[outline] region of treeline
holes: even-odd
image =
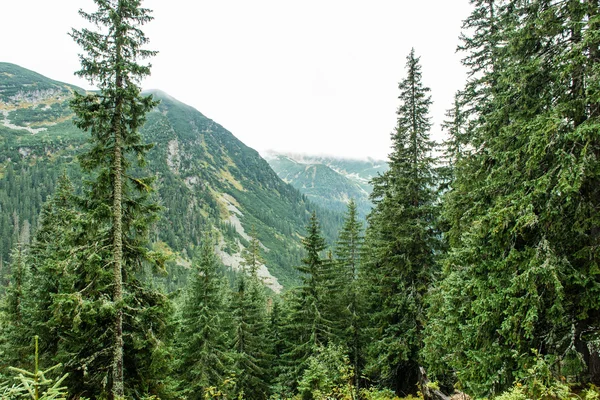
[[[140,49],[146,41],[138,26],[151,18],[136,0],[97,1],[99,12],[83,16],[109,28],[110,41],[86,30],[72,34],[84,49],[81,76],[100,80],[100,94],[78,95],[72,105],[80,128],[91,131],[94,145],[81,164],[96,177],[76,196],[68,178],[61,178],[55,194],[46,204],[31,245],[14,247],[2,307],[0,342],[1,374],[7,365],[30,367],[33,335],[40,336],[42,365],[61,363],[70,398],[108,398],[156,396],[163,398],[218,398],[387,399],[395,395],[441,398],[457,389],[477,398],[522,399],[598,398],[600,379],[600,227],[600,3],[596,0],[473,0],[473,12],[465,22],[461,50],[470,75],[465,87],[458,94],[444,126],[449,138],[442,146],[430,140],[429,90],[423,83],[420,61],[413,49],[407,58],[405,78],[399,83],[400,101],[389,170],[373,180],[373,209],[364,228],[351,201],[336,243],[329,250],[314,213],[303,241],[302,284],[278,297],[264,289],[259,276],[260,246],[255,233],[245,253],[245,272],[229,283],[220,272],[210,232],[197,247],[185,291],[167,297],[151,277],[163,270],[168,257],[158,249],[149,250],[148,234],[159,210],[151,199],[152,180],[126,174],[133,161],[142,161],[146,149],[136,131],[154,100],[141,96],[135,82],[150,71],[134,58],[153,55]]]

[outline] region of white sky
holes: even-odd
[[[390,150],[390,134],[396,123],[395,111],[398,105],[398,83],[404,76],[405,59],[412,46],[421,57],[424,83],[432,89],[433,138],[441,139],[440,126],[446,109],[450,108],[455,91],[463,86],[465,72],[455,51],[462,21],[470,12],[469,0],[175,0],[145,0],[142,5],[153,10],[155,19],[143,29],[152,42],[147,48],[161,52],[153,60],[152,76],[143,82],[144,89],[161,89],[224,126],[246,144],[263,153],[267,149],[344,156],[385,158]],[[88,88],[88,84],[72,75],[78,68],[78,47],[67,34],[71,27],[81,28],[84,23],[77,13],[79,7],[91,12],[94,8],[92,0],[19,0],[3,2],[0,8],[0,61],[15,63],[54,79]]]

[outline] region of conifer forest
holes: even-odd
[[[443,143],[432,140],[431,96],[418,48],[406,55],[405,69],[398,71],[397,112],[387,169],[371,179],[370,209],[365,217],[351,198],[344,213],[318,206],[276,176],[265,161],[216,123],[160,92],[142,92],[141,81],[151,73],[152,50],[143,27],[155,17],[139,0],[94,0],[95,9],[79,11],[83,28],[64,27],[80,50],[80,69],[74,73],[98,89],[93,92],[58,83],[11,64],[0,63],[0,112],[14,125],[0,124],[0,399],[272,399],[457,400],[600,399],[600,0],[470,0],[471,14],[464,20],[458,51],[469,76],[446,115]],[[15,99],[36,81],[38,97],[50,92],[53,102],[18,108]],[[238,253],[236,268],[223,261]]]

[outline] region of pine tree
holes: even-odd
[[[78,220],[81,216],[77,209],[73,185],[64,171],[58,180],[55,192],[44,205],[38,223],[38,228],[34,236],[30,252],[32,271],[35,281],[30,294],[32,300],[29,323],[33,331],[40,339],[41,345],[40,356],[52,360],[56,357],[59,343],[56,339],[67,333],[72,326],[59,318],[60,303],[55,301],[59,295],[72,292],[73,266],[69,261],[74,250],[74,240],[78,226]]]
[[[436,219],[434,160],[431,154],[435,144],[429,139],[430,121],[428,114],[431,101],[428,88],[423,85],[419,60],[412,49],[406,60],[407,77],[399,83],[401,105],[398,110],[398,126],[392,136],[393,150],[390,156],[390,170],[373,180],[374,187],[372,198],[375,206],[368,218],[369,222],[367,237],[370,249],[365,272],[369,277],[372,287],[368,289],[373,293],[370,302],[375,318],[376,336],[371,346],[370,370],[398,392],[415,392],[418,373],[419,355],[423,338],[423,327],[425,320],[424,297],[430,285],[436,264],[434,254],[439,245],[438,235],[435,229]]]
[[[340,232],[335,251],[336,257],[336,268],[337,272],[334,284],[340,289],[338,318],[344,343],[349,350],[349,355],[354,371],[355,389],[358,394],[359,389],[361,370],[364,363],[364,349],[365,345],[364,330],[364,321],[366,316],[364,312],[364,302],[360,286],[361,282],[359,278],[361,267],[361,258],[363,251],[364,238],[362,234],[363,225],[358,219],[355,200],[350,200],[344,224]]]
[[[300,294],[304,308],[306,313],[305,317],[309,327],[309,339],[313,346],[325,345],[327,342],[331,333],[331,321],[325,320],[324,300],[325,292],[324,288],[327,284],[328,272],[328,261],[322,258],[322,253],[326,248],[325,240],[321,234],[319,224],[315,212],[313,212],[307,230],[307,235],[302,241],[307,256],[302,259],[303,265],[297,269],[304,274]]]
[[[258,276],[258,271],[261,265],[264,264],[264,260],[260,254],[260,247],[261,245],[258,239],[256,230],[254,226],[253,226],[250,233],[250,242],[249,247],[242,252],[243,261],[243,265],[245,268],[245,272],[251,276]]]
[[[258,269],[264,262],[260,254],[260,245],[255,228],[253,227],[250,234],[251,238],[249,247],[243,251],[244,265],[245,271],[237,279],[232,301],[232,310],[234,330],[234,339],[233,343],[236,375],[236,392],[238,396],[255,399],[264,399],[268,397],[271,377],[269,375],[268,366],[271,360],[272,345],[268,339],[268,329],[267,300],[264,286],[258,274]]]
[[[439,370],[450,369],[464,388],[479,396],[493,395],[508,387],[528,369],[535,357],[531,349],[554,358],[563,375],[587,373],[590,380],[600,380],[594,373],[600,364],[597,352],[589,350],[589,344],[596,339],[600,305],[597,295],[600,286],[595,271],[598,264],[598,216],[598,159],[600,144],[597,133],[599,125],[596,96],[595,64],[598,49],[597,2],[554,2],[539,0],[527,2],[506,1],[503,6],[519,19],[504,18],[500,27],[506,38],[495,73],[494,94],[475,125],[480,139],[478,152],[458,163],[454,193],[446,200],[444,214],[448,216],[451,248],[444,262],[444,276],[431,298],[431,308],[425,356]],[[566,372],[567,360],[581,358],[586,362],[582,370]]]
[[[280,379],[284,385],[293,390],[307,365],[308,358],[321,346],[326,346],[331,337],[334,328],[331,320],[326,319],[329,309],[326,288],[330,283],[330,264],[327,259],[324,259],[322,254],[326,248],[326,243],[321,233],[316,214],[314,211],[307,227],[307,235],[302,241],[306,256],[302,259],[303,265],[298,267],[299,271],[303,273],[302,279],[303,283],[298,289],[290,293],[289,301],[290,314],[284,324],[284,335],[287,341],[284,357],[285,370]]]
[[[217,259],[213,247],[213,242],[210,238],[206,238],[201,246],[200,253],[194,259],[190,278],[181,313],[181,328],[177,339],[179,366],[178,371],[183,380],[180,387],[181,395],[193,399],[203,399],[209,387],[221,387],[223,383],[230,375],[232,367],[232,358],[229,349],[230,325],[227,319],[227,313],[226,288],[222,277],[218,271]]]
[[[4,297],[0,298],[0,320],[2,323],[0,326],[0,355],[2,355],[2,364],[6,364],[14,366],[24,366],[31,349],[31,339],[30,332],[27,322],[29,310],[29,303],[28,298],[30,282],[30,274],[26,251],[21,243],[17,243],[11,254],[11,275],[8,276],[9,284],[6,290]]]
[[[99,9],[91,14],[80,10],[81,16],[101,29],[95,32],[87,29],[72,30],[71,36],[82,47],[86,54],[80,56],[81,70],[76,73],[99,87],[99,93],[83,95],[76,93],[71,105],[76,116],[75,123],[79,128],[92,132],[92,149],[82,157],[82,165],[89,171],[98,171],[98,178],[92,186],[88,205],[97,221],[103,221],[97,228],[103,244],[110,246],[110,252],[113,281],[111,299],[114,315],[111,349],[112,353],[110,391],[115,399],[123,397],[125,392],[123,369],[123,309],[127,296],[124,292],[123,278],[126,264],[131,268],[146,256],[142,237],[156,207],[146,202],[151,183],[150,179],[131,176],[128,172],[130,168],[130,155],[137,157],[138,162],[143,165],[144,155],[150,146],[142,144],[138,130],[144,123],[146,113],[158,104],[149,96],[143,97],[138,82],[150,74],[150,65],[141,65],[138,61],[152,56],[156,53],[142,48],[149,41],[139,27],[152,19],[148,10],[141,7],[141,0],[94,0]]]
[[[286,304],[278,297],[268,299],[268,324],[267,335],[270,346],[271,362],[270,361],[269,373],[272,378],[271,381],[273,383],[271,391],[280,395],[283,391],[279,384],[281,381],[278,377],[283,374],[284,362],[284,356],[286,348],[286,339],[284,335],[284,324],[287,314]]]
[[[271,360],[270,353],[271,348],[267,334],[268,322],[266,310],[266,297],[264,293],[264,288],[255,272],[249,278],[243,275],[239,277],[233,297],[232,304],[234,331],[234,341],[233,345],[236,375],[236,393],[244,398],[257,399],[266,399],[269,395],[270,378],[268,374],[268,364]]]

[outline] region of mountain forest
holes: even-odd
[[[151,73],[152,51],[142,28],[154,17],[140,0],[94,0],[95,9],[79,12],[87,27],[68,33],[80,48],[80,69],[74,73],[98,89],[90,92],[12,64],[0,62],[0,399],[272,399],[457,400],[600,399],[600,0],[471,0],[471,13],[463,23],[458,51],[469,74],[443,124],[446,141],[432,141],[431,97],[417,49],[410,52],[399,76],[397,114],[387,166],[371,162],[360,167],[314,159],[311,166],[300,166],[291,156],[273,156],[270,164],[219,124],[161,91],[141,92],[141,81]],[[302,192],[288,183],[294,181],[308,191]]]

